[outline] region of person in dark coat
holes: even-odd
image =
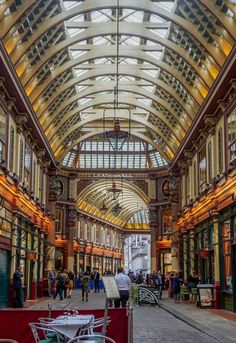
[[[61,272],[59,271],[57,276],[56,279],[56,294],[55,292],[53,299],[54,297],[54,301],[59,293],[60,299],[61,300],[63,300],[63,293],[65,282],[64,278]]]
[[[174,278],[173,281],[173,291],[174,299],[176,303],[179,303],[180,297],[180,280],[178,274],[179,273],[176,273]]]
[[[22,287],[22,279],[23,275],[21,271],[21,266],[18,266],[16,269],[16,270],[13,275],[13,283],[14,293],[15,303],[15,307],[24,307],[23,304]]]
[[[97,292],[99,293],[100,288],[99,285],[100,275],[97,269],[95,269],[93,274],[94,280],[94,290],[95,294]]]

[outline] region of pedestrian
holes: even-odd
[[[196,303],[196,292],[195,292],[192,290],[197,288],[197,285],[199,281],[199,277],[196,271],[194,269],[192,275],[189,276],[188,281],[188,286],[187,284],[190,294],[190,303]]]
[[[74,285],[74,279],[75,277],[73,272],[71,271],[69,271],[68,276],[69,280],[68,287],[67,287],[69,291],[68,298],[71,298],[72,292]]]
[[[88,272],[84,272],[82,278],[81,282],[82,296],[82,301],[84,301],[84,294],[86,297],[86,303],[88,300],[88,294],[90,291],[89,287],[89,283],[90,279],[89,274]]]
[[[64,283],[64,278],[61,272],[62,271],[59,271],[57,276],[56,279],[56,291],[53,298],[54,298],[54,301],[59,293],[60,299],[61,300],[63,300],[63,295],[64,285],[65,281]]]
[[[95,269],[93,275],[94,273],[94,292],[97,293],[95,292],[99,293],[100,287],[99,288],[100,275],[97,269]]]
[[[163,280],[160,269],[157,274],[156,279],[157,287],[159,291],[159,298],[161,301],[162,293],[163,284]]]
[[[179,273],[175,273],[175,276],[173,280],[173,292],[175,303],[179,303],[180,297],[180,280],[178,274]]]
[[[65,300],[67,297],[67,288],[69,284],[69,280],[68,273],[66,269],[64,269],[61,275],[63,276],[64,280],[63,291]]]
[[[140,271],[137,277],[136,282],[138,284],[143,284],[144,282],[144,278],[143,273],[144,272]]]
[[[115,277],[115,281],[116,281],[120,296],[120,298],[119,299],[115,299],[114,302],[115,308],[119,308],[121,303],[122,308],[123,307],[126,307],[127,302],[129,299],[129,295],[131,287],[131,281],[129,277],[123,273],[123,268],[118,268],[118,273]]]
[[[48,275],[49,291],[49,296],[53,296],[55,291],[55,282],[56,278],[55,273],[51,270],[53,269],[50,269]]]
[[[23,275],[21,270],[21,266],[19,265],[16,269],[16,270],[13,275],[13,279],[14,297],[14,303],[15,307],[24,307],[23,304],[22,286],[22,281]]]

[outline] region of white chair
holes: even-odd
[[[63,337],[49,326],[48,324],[44,323],[29,323],[30,328],[32,332],[35,342],[36,343],[60,343],[65,342],[65,341],[64,337]]]
[[[106,336],[101,335],[97,335],[95,334],[93,335],[87,335],[79,336],[75,337],[67,342],[68,343],[78,343],[82,342],[91,343],[104,343],[108,342],[113,343],[117,343],[114,340]]]
[[[80,335],[96,334],[99,335],[101,334],[99,330],[95,330],[103,327],[105,322],[105,318],[103,317],[100,318],[97,318],[89,325],[85,327],[81,328],[81,330],[79,332]],[[107,325],[111,322],[110,317],[107,317],[106,325]]]
[[[54,318],[44,317],[40,317],[38,318],[39,322],[43,323],[47,323],[46,324],[51,322],[56,319]]]

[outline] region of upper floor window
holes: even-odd
[[[30,146],[28,142],[26,142],[25,147],[25,151],[24,166],[24,170],[25,176],[24,174],[25,179],[25,182],[28,189],[30,189],[31,181],[31,150]]]
[[[194,163],[194,196],[198,195],[197,194],[197,171],[196,160]]]
[[[212,144],[210,141],[208,144],[208,177],[209,183],[212,182]]]
[[[222,173],[223,169],[223,138],[222,129],[221,127],[218,131],[218,159],[219,173]]]
[[[13,127],[11,125],[10,131],[9,154],[9,167],[10,171],[13,171],[14,167],[14,151],[15,135],[15,131]]]
[[[5,154],[6,136],[6,116],[1,108],[0,109],[0,161],[6,160],[5,159]]]
[[[22,182],[23,179],[23,165],[24,149],[24,145],[22,140],[20,140],[20,145],[19,160],[19,177]]]
[[[227,119],[227,137],[228,155],[228,160],[229,162],[234,160],[236,157],[236,107]]]
[[[204,191],[203,190],[206,184],[206,149],[205,144],[199,153],[199,185],[200,191]]]

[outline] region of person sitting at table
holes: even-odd
[[[84,295],[86,295],[86,301],[88,301],[88,293],[90,292],[89,285],[89,281],[90,279],[89,274],[88,272],[84,272],[82,278],[81,282],[82,296],[82,301],[84,301]]]

